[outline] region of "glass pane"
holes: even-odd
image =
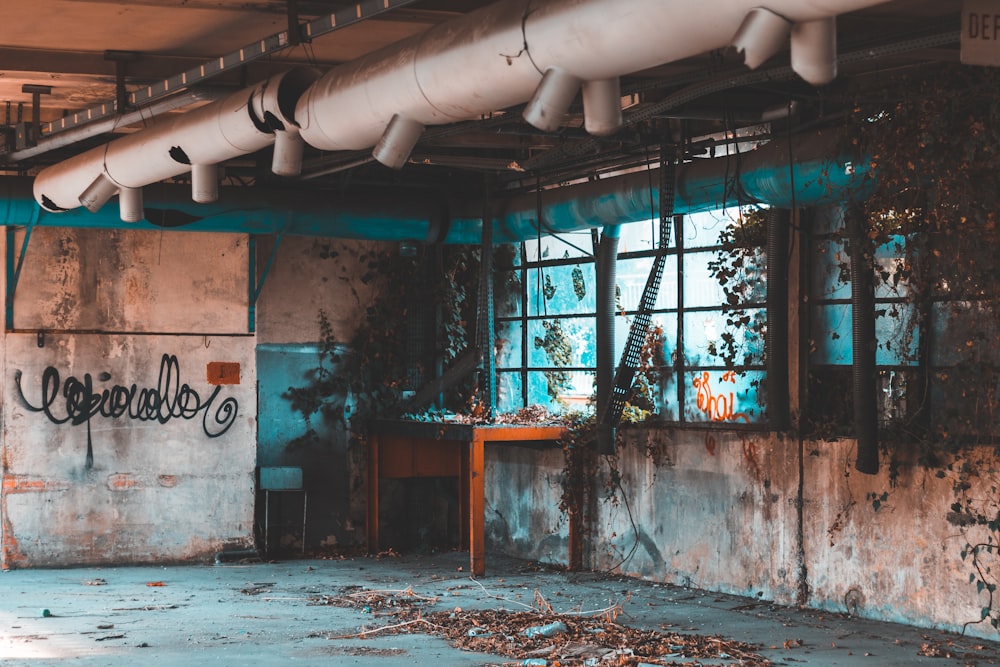
[[[518,372],[499,372],[497,375],[497,408],[499,412],[506,413],[516,412],[524,407],[522,391],[523,388],[521,374]]]
[[[714,252],[685,253],[683,263],[683,274],[684,278],[683,303],[685,308],[700,307],[720,307],[727,303],[727,298],[719,281],[711,274],[708,264],[716,256]]]
[[[661,419],[669,421],[680,421],[680,411],[677,399],[677,387],[676,374],[672,372],[664,372],[661,378],[661,388],[658,405],[658,414]]]
[[[531,239],[524,242],[526,261],[533,262],[565,258],[589,257],[593,255],[593,242],[590,230],[577,232],[543,236],[539,239]]]
[[[716,246],[720,241],[720,234],[734,224],[734,217],[739,214],[737,208],[691,214],[684,216],[682,226],[684,247],[686,250]]]
[[[676,349],[677,335],[677,314],[657,314],[650,320],[650,329],[653,330],[658,327],[661,337],[664,361],[668,365],[673,364],[673,354]],[[614,358],[616,366],[620,361],[629,336],[631,326],[634,318],[620,315],[615,318],[615,335]]]
[[[565,405],[555,398],[562,395],[567,388],[572,387],[572,380],[569,372],[559,371],[547,373],[540,371],[532,371],[527,374],[528,380],[528,405],[540,405],[554,413],[560,413],[565,411]]]
[[[764,419],[760,389],[763,382],[763,372],[757,371],[736,372],[732,371],[700,371],[693,374],[689,374],[685,388],[684,419],[693,422],[729,423],[733,424],[761,423]]]
[[[520,321],[505,321],[497,324],[496,345],[497,352],[496,361],[498,368],[520,368],[523,363],[522,354],[523,350],[522,341],[522,326]]]
[[[684,354],[685,364],[691,366],[722,366],[730,362],[739,366],[764,364],[764,336],[766,321],[766,311],[760,308],[731,313],[725,313],[721,311],[704,311],[685,313],[684,326]]]
[[[898,303],[886,304],[876,304],[877,314],[875,321],[876,338],[878,342],[876,353],[876,364],[881,365],[917,365],[918,361],[917,357],[919,338],[919,328],[914,323],[914,308],[913,304]]]
[[[521,315],[521,307],[524,288],[522,284],[522,272],[518,269],[498,270],[494,286],[495,302],[495,312],[497,317],[517,317]]]
[[[816,364],[838,365],[852,363],[852,332],[851,327],[852,319],[850,303],[814,306],[811,312],[812,320],[812,330],[810,340],[810,362]]]
[[[843,207],[836,205],[830,205],[817,207],[810,209],[812,214],[809,223],[810,229],[814,235],[823,235],[841,231],[845,228],[844,221]]]
[[[910,292],[907,277],[907,263],[905,255],[905,236],[895,235],[887,242],[875,248],[874,258],[876,277],[875,281],[876,291],[876,298],[888,298],[908,296]]]
[[[749,248],[745,249],[721,250],[685,256],[685,279],[690,273],[701,279],[700,267],[693,267],[693,263],[709,262],[705,265],[706,273],[717,286],[723,303],[735,305],[740,304],[763,303],[766,299],[766,258],[763,248]],[[720,304],[691,302],[685,297],[685,307],[712,305]]]
[[[582,313],[594,313],[596,309],[596,277],[594,263],[574,265],[548,266],[540,269],[528,268],[527,273],[527,286],[528,316]]]
[[[969,359],[983,359],[993,363],[1000,361],[1000,325],[995,310],[986,304],[970,301],[936,302],[932,308],[933,338],[932,365],[952,365]]]
[[[528,321],[529,368],[547,367],[594,367],[596,363],[595,353],[596,335],[595,317],[533,320]]]
[[[621,226],[619,245],[619,254],[657,250],[660,246],[659,228],[661,223],[658,219],[626,224]],[[668,247],[675,247],[675,235],[671,233],[668,239]]]
[[[638,307],[655,258],[649,257],[640,257],[621,260],[617,263],[616,280],[619,294],[617,305],[627,311],[635,311]],[[677,309],[677,256],[669,255],[665,259],[660,285],[654,309]]]
[[[570,371],[568,384],[560,397],[563,404],[569,409],[575,411],[585,411],[594,409],[592,405],[596,395],[596,374],[592,371]]]
[[[829,304],[812,308],[813,328],[810,361],[815,364],[838,365],[851,365],[853,361],[853,341],[851,304]],[[876,365],[906,365],[915,363],[919,330],[908,323],[905,313],[909,307],[902,304],[878,304],[877,309],[886,311],[886,316],[877,316],[875,320],[876,350]]]
[[[808,373],[808,404],[806,408],[806,427],[820,436],[831,435],[850,435],[853,431],[852,372],[849,366],[812,366]]]
[[[814,245],[812,256],[812,275],[811,294],[814,299],[851,299],[850,270],[850,265],[848,253],[842,242],[834,239],[824,239],[817,241]]]

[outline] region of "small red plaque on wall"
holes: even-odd
[[[218,385],[233,385],[240,384],[240,363],[236,362],[209,362],[207,365],[207,380],[209,384]]]

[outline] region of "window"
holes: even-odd
[[[1000,335],[993,298],[967,268],[975,264],[955,248],[955,235],[928,233],[917,248],[908,236],[890,235],[874,251],[876,360],[878,413],[881,426],[896,428],[911,441],[930,436],[934,441],[996,434],[999,425],[995,408],[1000,357]],[[816,209],[810,221],[810,289],[809,414],[813,427],[819,431],[852,435],[852,334],[851,275],[843,212],[839,207]]]
[[[853,327],[851,271],[848,242],[844,228],[843,210],[839,207],[814,209],[809,222],[811,230],[810,308],[809,361],[809,414],[812,427],[818,431],[848,434],[852,432],[853,405],[852,401]],[[908,284],[901,278],[905,238],[894,237],[874,250],[874,269],[887,278],[876,281],[875,298],[876,368],[879,380],[878,392],[880,418],[884,421],[899,417],[906,411],[907,387],[913,382],[913,369],[919,337],[915,329],[910,329],[912,310],[908,302]]]
[[[634,388],[633,415],[681,423],[763,424],[766,420],[763,396],[766,283],[762,248],[748,247],[725,267],[733,272],[731,280],[750,287],[736,292],[725,289],[718,278],[720,250],[728,232],[745,222],[736,209],[679,216],[672,222],[661,283]],[[519,285],[519,294],[504,308],[498,307],[498,391],[500,411],[512,411],[537,403],[553,411],[586,408],[594,403],[596,363],[596,271],[594,254],[599,232],[587,232],[545,237],[521,243],[510,284]],[[615,338],[615,362],[620,359],[654,259],[659,251],[659,220],[622,225],[618,251]]]

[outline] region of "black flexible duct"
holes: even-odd
[[[615,373],[615,354],[616,269],[620,229],[618,225],[609,225],[604,228],[598,250],[596,266],[597,273],[596,298],[597,302],[596,353],[597,414],[603,415],[607,409],[611,396]],[[600,423],[598,434],[598,452],[613,452],[616,428]]]
[[[766,308],[767,334],[765,338],[765,347],[767,378],[767,399],[769,422],[773,430],[782,431],[788,428],[789,396],[788,371],[788,260],[789,226],[791,211],[787,209],[771,208],[767,214],[766,267],[766,283],[767,287]]]
[[[857,456],[855,466],[858,471],[868,474],[877,474],[879,468],[877,399],[876,388],[876,352],[874,274],[872,250],[864,229],[862,213],[854,206],[845,207],[845,221],[849,237],[850,249],[852,295],[853,394],[855,435],[858,443]]]

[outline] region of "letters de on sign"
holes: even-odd
[[[962,14],[961,49],[961,60],[962,64],[981,65],[1000,65],[1000,4],[994,0],[964,0]]]

